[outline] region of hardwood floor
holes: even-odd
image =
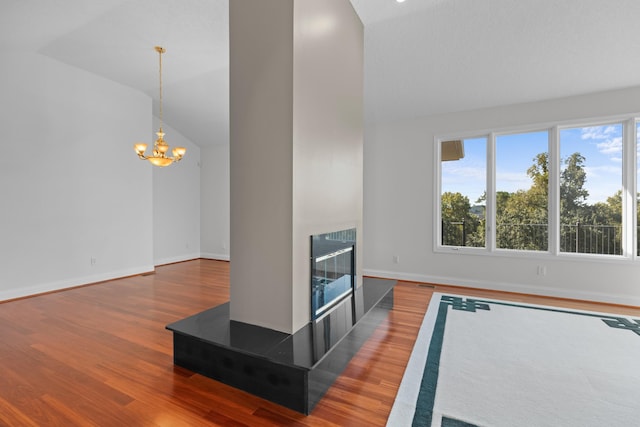
[[[428,287],[409,282],[399,282],[396,288],[394,308],[308,417],[178,367],[172,364],[172,336],[164,325],[227,301],[229,297],[229,262],[195,260],[188,262],[158,267],[155,275],[131,277],[0,304],[0,426],[356,426],[384,426],[426,308],[434,291],[456,293],[640,316],[640,309],[521,295],[440,286]]]

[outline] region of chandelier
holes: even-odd
[[[134,148],[137,154],[140,159],[147,160],[154,165],[160,167],[164,167],[176,162],[180,161],[186,152],[186,148],[182,147],[175,147],[172,151],[173,157],[167,156],[167,153],[170,147],[164,140],[164,134],[162,127],[163,117],[162,74],[162,54],[166,52],[165,48],[156,45],[154,49],[159,53],[159,116],[160,124],[159,131],[155,133],[158,137],[154,144],[152,155],[145,157],[145,152],[147,148],[147,143],[135,143]]]

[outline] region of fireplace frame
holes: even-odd
[[[350,298],[353,305],[353,296],[356,285],[356,228],[343,230],[310,236],[310,305],[311,321],[319,321],[343,301]]]

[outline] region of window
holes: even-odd
[[[548,183],[549,179],[548,166],[548,131],[498,135],[495,140],[496,164],[496,248],[510,249],[548,251]]]
[[[623,123],[609,125],[563,129],[560,132],[560,251],[566,252],[622,255],[622,169]]]
[[[535,252],[558,256],[579,255],[640,258],[640,214],[638,207],[640,200],[640,163],[640,119],[629,117],[619,121],[556,125],[532,131],[514,129],[472,138],[437,138],[437,195],[436,250],[475,251],[479,253]],[[624,197],[635,193],[636,197]]]
[[[486,191],[486,149],[487,141],[486,137],[477,138],[441,141],[440,146],[441,170],[440,216],[441,224],[441,246],[456,246],[485,247],[485,233],[486,211],[485,207]]]

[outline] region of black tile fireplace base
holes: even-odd
[[[365,278],[361,287],[356,290],[353,296],[344,300],[320,320],[310,323],[294,334],[287,334],[269,329],[229,320],[229,302],[171,324],[166,327],[173,332],[174,344],[174,364],[308,415],[335,380],[393,307],[393,289],[395,281],[371,278]]]

